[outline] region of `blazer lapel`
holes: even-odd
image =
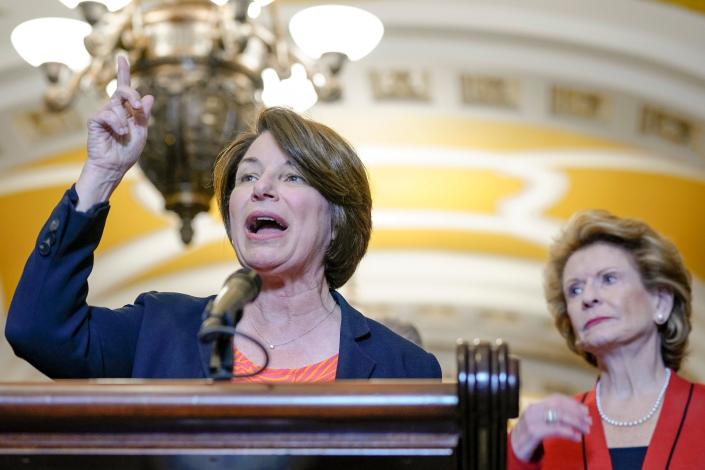
[[[350,306],[344,298],[337,292],[331,290],[331,293],[341,309],[341,326],[338,364],[336,372],[336,380],[341,379],[367,379],[371,377],[375,367],[376,363],[373,359],[368,356],[358,343],[370,335],[370,330],[364,317],[360,313]]]
[[[642,468],[644,470],[660,470],[665,468],[672,446],[675,440],[687,396],[689,383],[673,373],[668,387],[656,427],[650,441]],[[605,438],[603,425],[596,407],[594,388],[589,394],[585,402],[589,407],[593,423],[598,423],[592,427],[591,432],[586,439],[586,452],[588,460],[588,468],[594,468],[607,469],[611,468],[611,461]]]
[[[200,364],[201,368],[200,371],[203,377],[209,378],[209,364],[214,345],[214,342],[205,343],[197,340],[200,358]]]
[[[372,375],[377,362],[368,356],[358,343],[370,335],[370,331],[366,321],[362,314],[349,305],[341,295],[335,291],[330,291],[341,309],[341,326],[338,364],[336,372],[336,379],[369,379]],[[203,343],[199,341],[198,344],[202,377],[209,377],[209,363],[215,342]],[[224,366],[232,366],[232,348],[227,348]]]
[[[674,373],[672,373],[659,416],[658,421],[651,438],[642,469],[647,470],[665,469],[673,445],[675,441],[687,398],[689,387],[689,383]]]
[[[611,469],[611,460],[602,423],[601,418],[597,409],[595,395],[595,388],[588,393],[584,403],[588,407],[593,424],[588,435],[585,437],[585,451],[587,460],[588,468]]]

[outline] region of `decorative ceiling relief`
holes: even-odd
[[[591,120],[606,120],[609,112],[608,100],[600,93],[575,89],[564,86],[554,85],[551,90],[551,110],[554,115],[575,118]]]
[[[702,140],[698,146],[697,137],[702,134],[703,127],[702,124],[697,125],[692,120],[650,105],[646,105],[642,107],[640,127],[640,132],[645,135],[655,136],[669,143],[689,148],[694,151],[698,151],[705,154],[705,148],[702,144]]]
[[[430,72],[422,70],[403,70],[396,69],[392,70],[375,70],[370,73],[370,79],[372,91],[374,98],[379,101],[408,101],[425,102],[431,100],[431,93]]]
[[[486,106],[500,108],[517,109],[520,101],[520,85],[518,80],[503,77],[469,74],[462,74],[460,77],[462,103],[473,106]]]

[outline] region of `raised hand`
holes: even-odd
[[[78,211],[86,210],[96,203],[107,200],[124,175],[138,159],[146,143],[148,130],[148,122],[154,99],[149,95],[142,97],[130,84],[130,72],[129,65],[124,57],[119,57],[117,68],[117,89],[108,102],[88,120],[88,132],[87,147],[88,157],[76,186],[79,197]]]
[[[588,434],[592,421],[587,407],[572,398],[556,394],[548,397],[540,402],[530,405],[521,416],[511,433],[511,443],[514,453],[520,460],[528,462],[536,449],[541,445],[545,438],[561,438],[580,442],[582,434]]]

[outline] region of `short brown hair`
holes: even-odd
[[[544,271],[544,291],[549,310],[554,318],[556,327],[565,339],[569,348],[586,359],[591,365],[596,365],[596,358],[576,345],[576,336],[567,313],[567,307],[562,282],[563,271],[568,260],[573,253],[595,243],[605,243],[621,248],[630,256],[640,275],[642,283],[649,292],[666,289],[673,293],[674,300],[669,319],[657,328],[661,341],[661,353],[666,366],[677,371],[686,353],[687,342],[691,327],[691,277],[676,246],[670,241],[660,235],[644,222],[634,219],[620,218],[601,210],[587,210],[575,214],[568,222],[559,236],[550,247],[549,258]]]
[[[333,238],[325,254],[324,261],[325,276],[330,288],[339,288],[351,277],[367,249],[371,233],[371,195],[365,168],[352,146],[335,131],[324,125],[305,118],[288,109],[275,107],[261,112],[253,128],[240,135],[219,154],[214,170],[214,185],[215,193],[226,230],[229,234],[229,199],[235,184],[235,175],[242,158],[256,138],[268,130],[283,151],[311,185],[330,203]]]

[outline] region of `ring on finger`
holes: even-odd
[[[546,411],[544,419],[546,423],[550,425],[556,424],[558,421],[558,415],[557,411],[551,408],[550,408]]]

